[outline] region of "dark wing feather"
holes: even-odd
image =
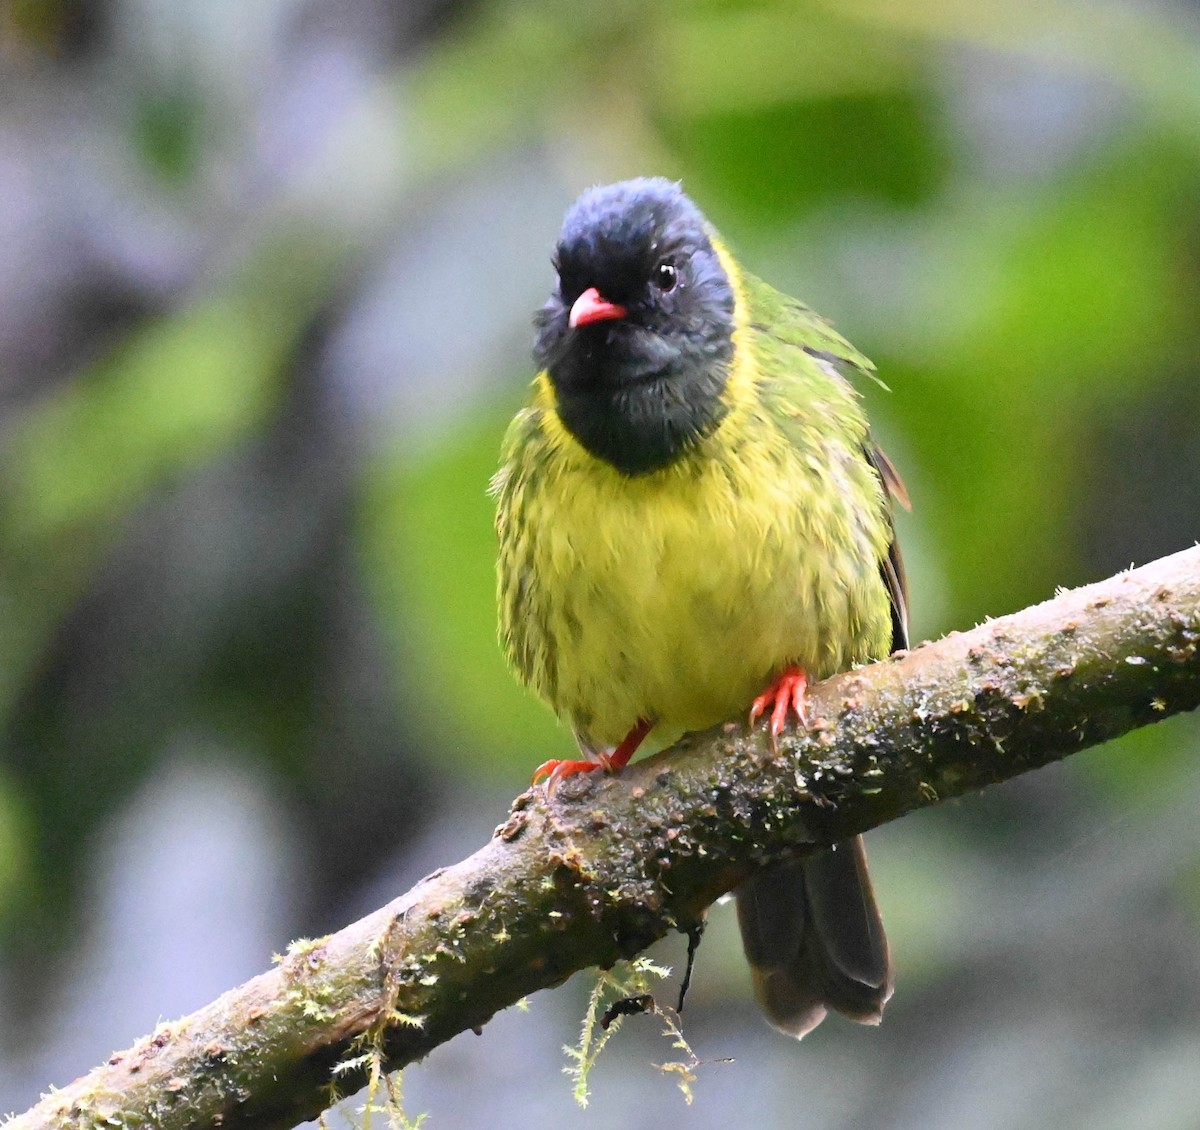
[[[909,648],[907,581],[901,553],[895,531],[894,521],[889,507],[888,519],[891,536],[888,551],[881,563],[881,572],[889,595],[892,617],[892,651]],[[893,464],[884,451],[871,442],[865,449],[866,457],[879,476],[888,498],[907,510],[912,508],[907,490]]]

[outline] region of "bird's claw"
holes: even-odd
[[[551,759],[538,766],[531,779],[531,784],[537,784],[543,777],[547,779],[547,788],[553,788],[562,780],[571,775],[598,770],[612,771],[611,759],[605,754],[597,754],[597,760],[583,760]]]
[[[792,711],[803,726],[808,726],[806,698],[808,680],[804,671],[796,667],[789,667],[776,678],[754,701],[751,707],[749,719],[751,727],[770,709],[769,729],[772,749],[776,749],[778,737],[786,725],[788,713]]]
[[[532,784],[538,783],[543,777],[547,778],[547,788],[553,790],[563,778],[576,774],[601,769],[609,773],[616,773],[623,769],[652,728],[652,722],[646,719],[640,719],[616,748],[610,753],[599,750],[593,752],[588,748],[589,760],[565,760],[553,759],[545,762],[536,769],[532,778]]]

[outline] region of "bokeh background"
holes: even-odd
[[[570,738],[509,679],[494,643],[489,473],[529,376],[530,316],[551,285],[550,252],[564,207],[586,185],[643,172],[679,177],[751,269],[816,306],[877,361],[892,390],[863,389],[880,437],[905,475],[916,507],[901,519],[917,638],[937,636],[1191,544],[1200,527],[1200,9],[1170,0],[828,0],[649,4],[625,0],[0,0],[0,1110],[20,1109],[154,1027],[261,970],[294,937],[331,931],[483,843],[537,762],[570,749]],[[436,1127],[997,1127],[1180,1128],[1200,1125],[1200,727],[1182,717],[978,797],[913,816],[871,835],[872,862],[899,969],[898,991],[878,1032],[831,1020],[800,1046],[772,1034],[753,1009],[728,907],[715,909],[685,1019],[702,1067],[691,1108],[651,1064],[675,1057],[650,1019],[631,1019],[594,1074],[592,1107],[580,1112],[560,1071],[584,1010],[585,977],[438,1050],[404,1077],[408,1109]],[[657,955],[679,969],[685,946],[677,938]]]

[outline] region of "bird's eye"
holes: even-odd
[[[674,289],[678,282],[677,270],[674,263],[670,260],[662,260],[655,266],[652,276],[652,282],[660,291],[668,292]]]

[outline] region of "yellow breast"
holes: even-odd
[[[787,436],[749,400],[691,454],[661,471],[631,479],[591,456],[557,422],[549,382],[541,378],[527,437],[498,477],[501,638],[518,672],[581,736],[599,746],[613,746],[641,718],[653,719],[660,737],[709,726],[744,709],[780,667],[796,662],[815,679],[886,652],[891,629],[888,598],[878,570],[889,537],[881,488],[855,445],[794,425]]]

